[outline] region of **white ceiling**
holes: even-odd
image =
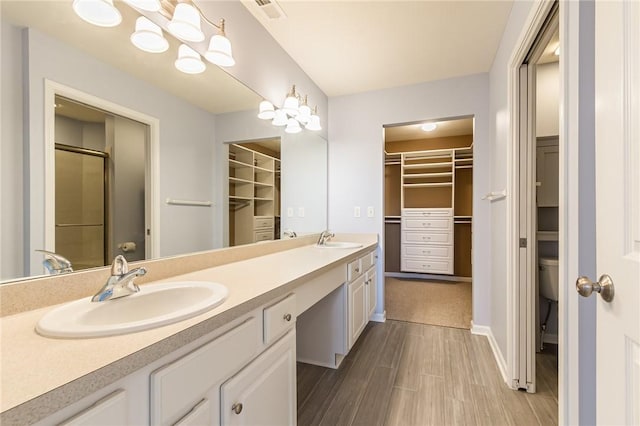
[[[391,142],[428,139],[468,135],[473,135],[473,118],[458,119],[438,121],[430,120],[424,122],[388,127],[385,128],[385,142]],[[436,123],[437,127],[435,130],[428,132],[422,130],[421,127],[425,122]]]
[[[274,38],[329,97],[407,85],[489,71],[491,66],[512,6],[512,0],[485,1],[481,0],[454,1],[381,1],[375,0],[323,1],[278,0],[286,18],[269,21],[254,0],[240,0]]]

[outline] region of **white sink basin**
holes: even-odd
[[[346,249],[361,248],[363,244],[352,242],[339,242],[329,241],[327,242],[326,242],[322,245],[316,245],[317,248],[333,248]]]
[[[36,326],[36,331],[43,336],[62,338],[82,338],[118,335],[154,328],[189,318],[205,312],[221,304],[228,296],[228,289],[221,284],[203,281],[182,281],[147,285],[141,286],[141,291],[130,296],[101,302],[91,302],[91,297],[68,303],[50,311],[41,318]]]

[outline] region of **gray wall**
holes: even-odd
[[[383,208],[384,182],[383,125],[390,124],[467,115],[474,115],[474,152],[473,247],[475,258],[473,265],[473,324],[487,326],[491,324],[490,299],[491,279],[491,220],[489,203],[480,200],[481,196],[490,190],[491,164],[491,150],[488,109],[489,89],[487,73],[341,97],[331,98],[329,106],[329,227],[336,232],[373,232],[384,238]],[[369,219],[365,213],[359,218],[353,218],[353,206],[359,206],[364,213],[369,205],[374,207],[375,217]],[[384,280],[380,278],[378,286],[378,301],[384,301]],[[384,277],[384,262],[378,262],[378,277]],[[384,307],[382,302],[375,310],[380,314],[384,311]],[[384,251],[384,243],[379,250]],[[377,259],[385,259],[383,254]]]

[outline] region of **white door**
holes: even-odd
[[[604,425],[640,425],[640,2],[633,0],[621,2],[596,2],[596,202],[597,272],[599,276],[606,274],[613,280],[615,293],[611,302],[606,302],[601,293],[597,299],[597,423]]]

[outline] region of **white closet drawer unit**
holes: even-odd
[[[259,231],[255,231],[254,234],[254,242],[273,240],[273,230],[263,230]]]
[[[405,230],[424,230],[431,229],[444,230],[449,231],[453,229],[453,218],[449,217],[444,217],[442,218],[403,218],[403,226]]]
[[[296,312],[295,295],[292,294],[284,299],[268,307],[263,310],[264,330],[264,343],[269,344],[282,335],[295,324],[296,318]]]
[[[449,208],[435,209],[424,209],[416,208],[414,209],[402,209],[402,216],[405,217],[453,217],[453,209]]]
[[[347,265],[347,279],[348,281],[352,281],[358,277],[364,272],[364,268],[363,268],[361,263],[361,259],[357,259]]]
[[[453,232],[426,232],[406,231],[402,232],[401,240],[402,244],[411,243],[440,244],[444,244],[448,245],[453,244]]]
[[[432,258],[440,258],[446,260],[450,260],[453,256],[453,246],[423,245],[402,245],[402,258],[408,257],[419,258],[427,257]]]
[[[254,229],[269,228],[273,228],[274,226],[274,218],[270,216],[255,216],[254,219]]]
[[[447,274],[453,274],[453,262],[450,260],[426,259],[420,259],[404,258],[402,261],[402,270],[409,272],[434,273]]]

